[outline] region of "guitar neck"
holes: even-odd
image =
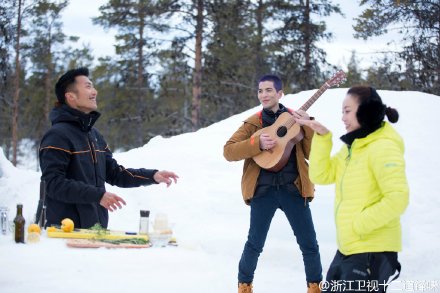
[[[300,107],[300,110],[307,111],[314,102],[329,88],[330,88],[330,86],[327,82],[323,84],[319,89],[304,105]]]

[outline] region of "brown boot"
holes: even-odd
[[[238,293],[253,293],[252,284],[253,283],[239,283],[238,286]]]
[[[318,283],[308,283],[308,286],[307,293],[321,293],[321,290]]]

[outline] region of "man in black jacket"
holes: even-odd
[[[169,186],[173,180],[176,184],[178,176],[173,172],[148,169],[127,169],[117,164],[103,137],[93,125],[101,114],[97,110],[97,91],[88,77],[89,73],[88,68],[80,68],[70,70],[60,77],[55,86],[55,91],[58,101],[57,105],[50,114],[52,126],[42,138],[39,155],[42,174],[42,178],[47,184],[46,211],[47,226],[60,223],[63,218],[71,218],[77,228],[89,228],[97,223],[107,228],[108,222],[108,209],[112,212],[125,205],[125,201],[117,195],[106,191],[104,182],[121,187],[135,187],[153,184],[164,183]]]

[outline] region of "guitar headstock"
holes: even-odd
[[[327,83],[329,87],[334,86],[338,86],[342,83],[346,81],[346,75],[344,71],[342,70],[340,70],[334,74],[326,83]]]

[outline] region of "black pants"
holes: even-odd
[[[354,292],[386,292],[387,287],[390,282],[398,277],[400,272],[401,267],[397,257],[397,252],[386,252],[364,253],[349,255],[344,255],[338,251],[333,260],[327,273],[326,280],[322,285],[322,292],[343,292],[347,293]]]

